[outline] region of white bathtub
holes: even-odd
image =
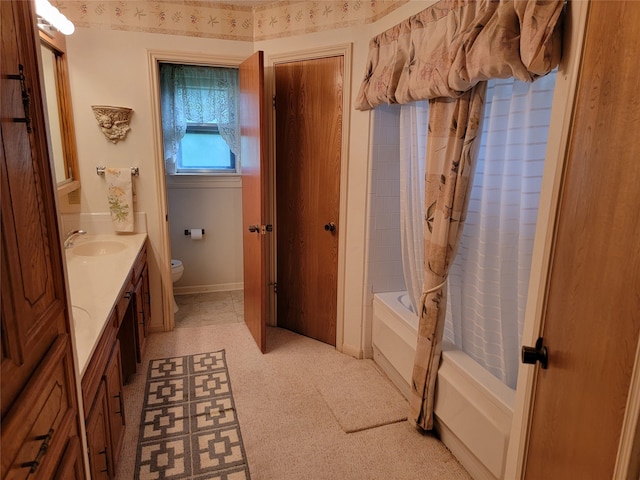
[[[471,358],[451,343],[443,342],[442,362],[437,377],[435,408],[435,427],[441,439],[464,466],[474,479],[503,479],[504,470],[515,397],[515,391],[506,386]],[[387,374],[405,396],[409,396],[417,333],[418,318],[410,309],[410,303],[405,291],[374,294],[373,307],[373,339],[374,360]]]

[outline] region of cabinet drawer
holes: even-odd
[[[40,478],[52,478],[74,428],[76,415],[75,388],[68,335],[60,335],[39,367],[38,371],[26,387],[16,403],[16,408],[9,412],[2,425],[2,469],[5,479],[21,479],[36,476]]]

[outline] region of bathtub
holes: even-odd
[[[437,379],[435,405],[435,428],[444,444],[449,448],[474,479],[503,479],[504,469],[515,400],[515,391],[506,386],[471,358],[452,344],[444,341],[442,351],[442,360]],[[407,292],[388,292],[374,295],[372,337],[374,360],[385,372],[405,396],[409,396],[417,333],[418,317],[413,313]]]

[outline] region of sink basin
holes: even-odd
[[[77,325],[79,323],[88,321],[90,319],[90,315],[86,309],[73,305],[72,306],[72,312],[74,323],[75,324]]]
[[[111,255],[122,251],[127,247],[124,243],[113,241],[92,241],[80,244],[73,247],[71,251],[76,255],[83,256],[100,256]]]

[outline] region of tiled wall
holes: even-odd
[[[370,241],[368,265],[367,291],[372,293],[405,290],[402,266],[400,236],[400,185],[399,150],[399,130],[400,106],[380,106],[375,110],[372,161],[369,222],[370,228]]]

